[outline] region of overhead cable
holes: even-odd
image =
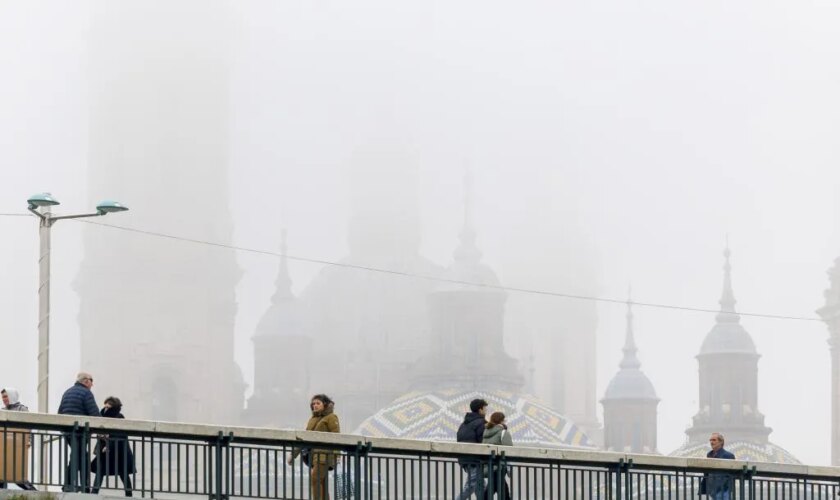
[[[81,219],[76,222],[100,226],[150,236],[250,253],[286,258],[295,261],[397,276],[419,279],[456,285],[528,294],[615,304],[628,304],[627,300],[558,292],[545,290],[507,286],[494,284],[465,281],[430,275],[426,275],[343,262],[337,262],[307,257],[298,256],[271,251],[185,237],[152,231]],[[632,305],[652,308],[718,314],[721,310],[705,308],[681,306],[658,303],[631,301]],[[821,322],[822,318],[751,312],[739,312],[738,315],[744,316],[780,320],[786,320],[816,322]]]

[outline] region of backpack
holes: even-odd
[[[459,427],[456,436],[456,442],[474,442],[474,432],[467,423],[462,423]]]
[[[481,439],[476,440],[476,429],[480,427],[483,434],[483,430],[485,423],[482,419],[476,419],[461,424],[457,432],[456,437],[456,442],[476,443],[480,443]]]

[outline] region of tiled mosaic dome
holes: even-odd
[[[735,441],[731,442],[726,442],[724,448],[733,453],[738,460],[787,464],[802,464],[790,452],[772,443],[768,443],[764,445],[743,441]],[[707,443],[689,443],[674,451],[668,456],[687,458],[705,458],[710,448]]]
[[[488,412],[502,411],[505,415],[515,445],[563,448],[590,448],[595,446],[588,437],[574,422],[552,410],[537,399],[504,391],[468,391],[451,389],[429,392],[413,392],[400,397],[388,406],[363,422],[355,432],[366,436],[441,441],[454,441],[459,426],[463,419],[471,400],[478,398],[485,399],[489,405]]]

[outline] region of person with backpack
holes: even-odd
[[[486,422],[485,417],[488,404],[484,399],[473,399],[470,404],[470,412],[465,414],[464,420],[458,429],[456,438],[458,443],[482,443]],[[483,467],[479,459],[470,457],[471,458],[460,458],[459,463],[468,476],[457,500],[467,500],[474,492],[479,499],[483,498],[485,488]]]

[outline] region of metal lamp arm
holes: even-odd
[[[30,205],[28,208],[29,211],[38,217],[42,220],[46,219],[46,217],[38,211],[37,211],[36,207],[34,207]]]
[[[106,214],[103,212],[95,212],[97,213],[79,214],[75,215],[55,216],[51,217],[51,220],[54,221],[65,219],[73,219],[93,217],[102,216]]]

